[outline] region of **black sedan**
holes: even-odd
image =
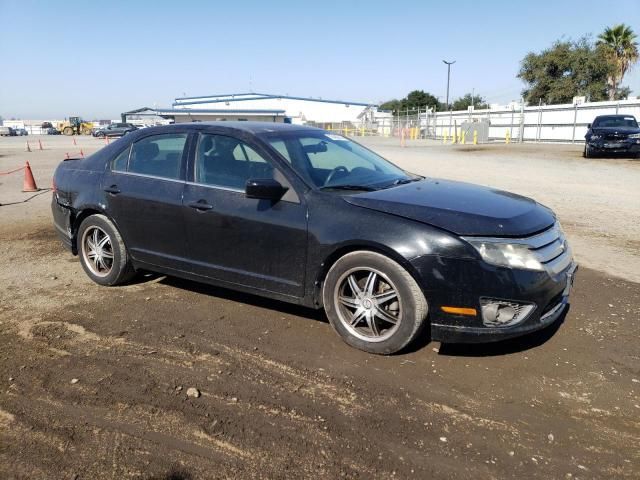
[[[137,130],[137,127],[132,124],[126,123],[113,123],[105,127],[97,129],[94,132],[92,129],[92,135],[96,137],[116,137],[123,136]]]
[[[564,235],[552,211],[530,199],[490,188],[411,175],[350,139],[314,128],[272,123],[216,122],[172,125],[138,130],[85,159],[64,161],[55,170],[52,206],[54,223],[63,242],[79,259],[89,278],[102,285],[117,285],[129,281],[137,270],[148,270],[200,281],[325,310],[331,324],[350,346],[385,355],[403,349],[427,327],[433,339],[454,342],[494,341],[536,331],[557,320],[565,310],[576,266]]]
[[[635,157],[640,156],[640,128],[635,118],[630,115],[603,115],[595,118],[592,124],[588,125],[589,129],[585,137],[585,143],[584,156],[588,158],[600,155],[623,155]]]

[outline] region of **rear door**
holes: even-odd
[[[307,242],[307,212],[303,197],[296,192],[287,177],[261,147],[228,135],[201,133],[197,142],[193,163],[184,192],[184,214],[189,258],[194,272],[231,283],[298,297],[303,296]],[[247,198],[244,192],[246,181],[251,178],[271,178],[290,188],[284,197],[276,202]]]
[[[186,241],[182,211],[182,197],[185,184],[185,170],[187,146],[189,135],[186,130],[167,134],[159,134],[143,137],[121,152],[113,159],[103,178],[102,187],[105,191],[106,209],[121,233],[131,256],[136,260],[167,267],[179,268],[183,265]]]

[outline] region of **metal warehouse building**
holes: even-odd
[[[318,124],[361,123],[365,115],[373,116],[377,110],[377,106],[365,103],[337,100],[327,100],[323,99],[259,93],[240,93],[236,94],[210,95],[205,96],[176,98],[173,104],[174,109],[187,110],[209,109],[221,111],[284,111],[284,121],[297,124]]]

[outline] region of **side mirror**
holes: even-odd
[[[246,181],[245,190],[245,194],[247,198],[259,199],[275,201],[280,200],[287,191],[289,187],[284,187],[277,181],[273,179],[250,179]]]
[[[588,123],[587,126],[588,129],[590,129],[592,125],[591,123]]]

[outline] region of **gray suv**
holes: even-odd
[[[99,137],[110,137],[123,136],[138,129],[133,124],[127,123],[113,123],[105,127],[95,131],[94,136]]]

